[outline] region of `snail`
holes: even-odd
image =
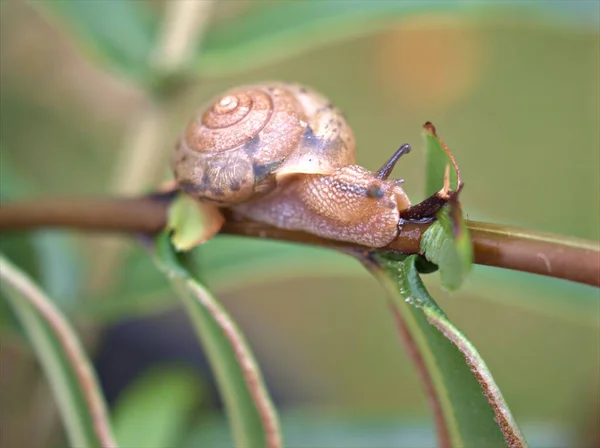
[[[355,137],[343,114],[325,97],[310,88],[295,84],[281,83],[266,83],[233,88],[209,102],[186,127],[175,147],[172,159],[172,168],[179,189],[199,201],[229,208],[245,217],[281,228],[308,232],[322,237],[354,243],[374,248],[386,246],[398,236],[405,220],[429,220],[447,198],[438,194],[412,207],[399,179],[388,179],[398,159],[411,150],[408,144],[402,145],[378,171],[372,172],[355,163]]]

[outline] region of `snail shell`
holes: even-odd
[[[352,130],[341,113],[323,96],[311,89],[296,84],[272,83],[245,86],[229,90],[211,101],[188,125],[177,143],[172,161],[174,175],[180,186],[186,193],[196,198],[223,206],[237,204],[272,191],[285,179],[298,174],[330,174],[339,168],[355,162],[355,140]]]

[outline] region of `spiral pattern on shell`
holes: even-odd
[[[227,151],[248,143],[253,138],[262,130],[271,118],[273,111],[273,101],[267,93],[256,89],[252,90],[228,93],[216,100],[213,105],[197,118],[186,130],[185,140],[191,149],[200,152],[215,151]]]
[[[210,102],[186,127],[176,148],[173,158],[173,167],[176,179],[183,190],[195,197],[222,205],[230,205],[245,201],[257,193],[265,193],[275,188],[276,184],[274,173],[285,165],[286,173],[305,172],[311,173],[328,170],[332,159],[338,165],[350,163],[347,153],[354,157],[353,137],[349,128],[341,116],[325,98],[315,92],[298,85],[276,83],[241,87],[229,90]],[[336,150],[337,146],[342,146],[342,152]],[[345,150],[345,146],[351,146],[351,150]],[[336,140],[343,137],[341,144]]]

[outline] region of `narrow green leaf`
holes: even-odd
[[[588,25],[596,26],[597,8],[591,2],[578,8],[564,7],[559,13],[558,8],[544,7],[557,2],[515,2],[503,6],[501,2],[401,1],[379,0],[362,1],[348,0],[321,0],[316,1],[287,1],[262,3],[217,27],[208,30],[196,68],[203,76],[216,76],[244,71],[291,58],[312,49],[363,36],[374,34],[390,27],[397,26],[399,22],[414,15],[448,13],[465,17],[486,14],[490,17],[502,10],[513,13],[517,10],[540,14],[533,17],[555,19],[559,22],[581,27],[585,18]]]
[[[113,413],[114,429],[117,440],[121,446],[142,448],[169,447],[177,446],[189,418],[202,396],[198,376],[188,369],[172,367],[153,369],[145,374],[126,389],[117,402]]]
[[[72,446],[81,447],[116,447],[107,415],[105,404],[95,377],[91,364],[87,358],[72,328],[52,302],[30,279],[0,255],[0,285],[8,302],[24,328],[45,371],[55,396]]]
[[[150,75],[150,63],[149,59],[154,43],[157,28],[145,3],[140,1],[120,0],[101,1],[97,0],[55,0],[51,1],[37,1],[29,3],[52,19],[56,18],[59,24],[63,26],[73,35],[75,43],[80,45],[92,55],[126,75],[139,80],[148,80]]]
[[[418,256],[412,255],[401,261],[395,261],[376,254],[373,259],[362,261],[365,265],[386,288],[390,295],[392,308],[411,355],[418,368],[433,407],[440,445],[459,447],[483,446],[488,447],[525,447],[526,443],[489,370],[475,348],[453,324],[425,289],[415,266]]]
[[[258,366],[243,335],[226,311],[210,293],[194,278],[190,270],[175,251],[171,244],[168,233],[162,233],[156,240],[156,261],[158,266],[169,278],[176,291],[184,303],[213,369],[219,388],[224,400],[237,446],[246,448],[261,447],[273,448],[282,446],[278,417],[266,389]]]

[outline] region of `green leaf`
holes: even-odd
[[[24,328],[45,371],[55,396],[72,446],[83,447],[99,447],[116,446],[108,418],[105,405],[90,362],[87,358],[75,333],[66,320],[48,297],[25,275],[0,254],[0,285],[8,302]]]
[[[202,269],[203,275],[213,288],[223,291],[229,291],[250,285],[263,284],[275,281],[279,282],[304,276],[312,278],[355,277],[365,274],[360,264],[350,257],[327,248],[310,246],[278,241],[220,235],[200,248],[195,255]]]
[[[549,19],[568,26],[598,26],[597,9],[593,2],[584,2],[576,7],[563,5],[559,2],[526,2],[503,5],[474,2],[431,2],[374,0],[363,1],[318,0],[306,1],[264,2],[226,22],[210,28],[206,34],[202,47],[190,44],[200,50],[194,75],[215,76],[245,71],[290,58],[314,48],[373,34],[397,25],[399,21],[414,15],[448,13],[466,16],[496,14],[503,10],[511,14],[518,10],[531,13],[535,19]],[[30,2],[33,6],[59,19],[71,32],[77,43],[108,64],[129,76],[147,81],[150,75],[149,56],[157,38],[158,26],[144,2],[127,0],[55,0]]]
[[[190,253],[199,266],[199,270],[212,290],[221,293],[229,292],[254,285],[302,277],[312,278],[353,277],[367,275],[359,264],[352,258],[329,249],[269,240],[247,238],[238,236],[219,235]],[[121,319],[126,316],[154,313],[173,306],[172,291],[166,279],[155,275],[156,268],[141,249],[134,249],[128,259],[122,285],[116,294],[89,297],[78,304],[77,315],[91,316],[102,321]]]
[[[31,239],[36,251],[36,255],[39,262],[40,283],[50,296],[55,297],[55,302],[62,310],[72,309],[78,300],[78,294],[82,287],[84,272],[84,261],[75,242],[73,235],[61,230],[48,230],[44,229],[31,233]]]
[[[37,1],[29,3],[51,18],[55,18],[73,35],[75,43],[81,46],[93,56],[122,73],[138,80],[147,81],[150,77],[150,56],[156,36],[156,24],[152,20],[150,11],[145,3],[141,1],[119,0],[102,1],[96,0],[83,1],[79,0],[54,0],[52,1]]]
[[[573,282],[565,282],[565,280],[531,275],[526,273],[485,266],[474,266],[474,272],[469,283],[469,292],[476,291],[476,298],[506,307],[516,308],[515,312],[534,313],[536,318],[545,319],[549,318],[561,324],[574,325],[598,329],[598,308],[600,304],[600,298],[597,288]]]
[[[426,197],[433,195],[442,188],[446,169],[449,164],[450,168],[450,190],[456,190],[458,185],[458,180],[456,171],[453,167],[453,162],[448,152],[443,143],[435,133],[435,128],[431,125],[426,124],[424,127],[423,136],[426,153],[426,171],[425,194]]]
[[[151,370],[135,381],[120,397],[116,404],[113,415],[115,435],[121,446],[142,448],[169,447],[177,445],[183,433],[187,422],[202,396],[198,377],[189,369],[169,367]]]
[[[449,13],[465,17],[488,14],[488,18],[502,10],[512,13],[516,10],[538,12],[537,18],[549,18],[580,27],[582,18],[587,20],[598,15],[592,1],[578,9],[566,6],[560,10],[544,6],[557,2],[531,2],[513,3],[507,7],[499,2],[458,2],[444,1],[434,2],[374,0],[363,1],[320,0],[316,1],[287,1],[262,3],[217,27],[208,30],[198,60],[197,69],[203,76],[217,76],[246,71],[291,58],[313,49],[372,34],[398,25],[400,21],[415,15]],[[599,21],[591,19],[591,25],[595,27]]]
[[[218,232],[223,222],[223,218],[219,211],[215,208],[208,206],[201,205],[197,201],[185,194],[179,194],[169,207],[167,229],[172,230],[172,235],[171,240],[175,248],[179,251],[187,251],[198,245],[204,243]]]
[[[457,2],[448,2],[431,7],[430,2],[356,1],[320,0],[318,1],[292,1],[262,4],[216,28],[211,29],[207,32],[197,66],[199,71],[206,76],[216,76],[243,71],[290,58],[314,48],[366,35],[373,34],[388,27],[401,17],[430,10],[448,10],[465,9]]]
[[[399,415],[398,412],[388,414],[366,415],[357,415],[351,411],[346,413],[338,411],[334,413],[308,407],[299,409],[283,410],[281,414],[283,427],[289,447],[348,448],[436,448],[435,429],[430,423],[419,418]],[[222,419],[203,415],[196,426],[186,437],[180,448],[213,447],[231,447],[233,444],[227,432],[226,422]],[[523,429],[532,447],[558,447],[577,446],[573,432],[567,425],[555,422],[549,423],[533,422],[529,425],[524,425]]]
[[[171,244],[167,233],[163,233],[156,238],[156,261],[159,268],[167,275],[186,308],[203,346],[215,375],[220,392],[223,397],[237,446],[248,448],[269,446],[276,447],[281,446],[281,437],[278,418],[265,386],[258,366],[243,335],[226,311],[210,293],[194,278],[190,270],[175,251]]]
[[[444,440],[454,447],[484,446],[489,447],[525,447],[526,443],[489,370],[473,345],[450,321],[425,288],[415,266],[418,256],[412,255],[401,261],[395,261],[376,254],[373,259],[362,261],[365,265],[386,288],[390,295],[392,308],[410,354],[417,366],[430,400],[433,405],[439,440]]]
[[[437,216],[437,220],[425,231],[421,239],[420,248],[427,259],[439,267],[442,286],[449,290],[457,290],[461,285],[472,267],[473,255],[473,248],[468,228],[460,215],[457,226],[458,232],[455,232],[455,226],[450,217],[452,203],[440,211]]]
[[[457,197],[453,199],[437,213],[437,219],[423,235],[419,246],[427,259],[439,267],[443,287],[449,290],[457,290],[463,282],[471,268],[473,260],[473,249],[469,230],[463,217],[461,207]],[[449,189],[456,192],[461,182],[459,170],[453,155],[437,134],[434,126],[430,123],[425,123],[423,134],[426,150],[426,196],[434,195],[442,189],[448,168],[449,170]]]

